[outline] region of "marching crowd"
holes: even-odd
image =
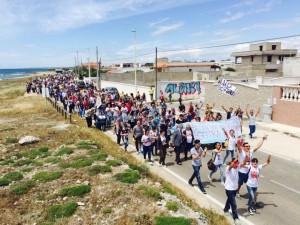
[[[117,144],[123,142],[125,151],[128,152],[129,140],[131,135],[137,153],[142,155],[149,163],[153,164],[152,157],[158,156],[160,166],[166,167],[166,156],[175,153],[175,160],[178,165],[182,165],[182,161],[192,160],[193,173],[188,182],[192,187],[195,177],[202,193],[206,194],[200,175],[200,171],[202,164],[202,158],[206,157],[207,147],[201,148],[201,141],[194,136],[192,128],[188,123],[183,131],[183,124],[189,122],[206,122],[224,120],[222,114],[213,112],[214,105],[200,103],[195,105],[190,101],[186,107],[180,95],[178,109],[165,102],[165,96],[161,90],[158,101],[153,100],[153,87],[149,91],[150,99],[146,99],[145,93],[107,92],[103,89],[98,91],[92,81],[81,87],[72,73],[48,75],[44,78],[37,78],[26,85],[27,94],[31,91],[41,93],[42,84],[48,89],[50,97],[63,104],[65,110],[71,113],[77,113],[81,118],[86,120],[88,127],[92,127],[94,122],[95,127],[103,129],[113,127],[112,129],[117,138]],[[224,209],[225,214],[231,209],[233,218],[236,224],[240,224],[237,211],[236,197],[240,197],[239,193],[241,186],[245,183],[249,195],[248,206],[248,211],[252,216],[258,206],[255,196],[258,186],[259,175],[263,167],[270,163],[270,155],[265,164],[258,165],[258,160],[254,156],[255,152],[259,149],[268,137],[264,136],[254,149],[232,130],[227,131],[223,129],[224,133],[227,138],[223,143],[213,143],[212,157],[207,164],[210,171],[207,178],[212,182],[212,177],[219,169],[221,183],[225,188],[227,199]],[[226,119],[233,117],[240,118],[241,125],[244,112],[249,119],[249,138],[253,138],[255,130],[255,121],[260,111],[259,108],[255,115],[253,110],[248,111],[248,104],[244,110],[239,107],[234,111],[232,107],[228,109],[222,106],[226,114]],[[230,154],[231,158],[230,164],[226,164],[227,159]],[[167,99],[172,100],[171,92]],[[227,151],[224,158],[222,151]],[[228,165],[224,172],[223,165]],[[204,116],[200,116],[203,108]],[[181,153],[185,156],[181,159]]]

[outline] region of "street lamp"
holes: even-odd
[[[134,47],[135,45],[134,49],[135,47],[134,52],[134,67],[135,81],[135,90],[137,93],[137,83],[136,68],[136,30],[134,30],[130,31],[134,33]]]

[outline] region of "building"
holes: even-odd
[[[158,58],[157,61],[157,71],[160,72],[203,72],[216,71],[220,70],[220,67],[218,63],[212,62],[190,62],[174,61],[170,62],[169,63],[168,58],[164,57],[165,58]]]
[[[234,67],[236,72],[243,73],[244,77],[250,78],[254,78],[258,75],[272,77],[278,77],[282,76],[283,68],[283,62],[285,58],[295,57],[297,54],[297,49],[281,49],[281,42],[263,42],[265,43],[251,44],[249,50],[250,51],[237,52],[233,52],[231,56],[235,58],[235,63]]]

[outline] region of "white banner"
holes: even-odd
[[[238,89],[236,87],[229,83],[228,82],[226,79],[222,78],[222,79],[218,81],[218,90],[220,90],[220,91],[229,95],[234,96],[236,93]]]

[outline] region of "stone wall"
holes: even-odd
[[[238,88],[238,91],[235,96],[230,96],[221,92],[217,88],[217,84],[214,82],[206,82],[205,99],[205,103],[211,104],[215,103],[215,109],[223,112],[222,105],[227,109],[232,106],[235,110],[239,105],[244,109],[248,103],[249,105],[249,110],[252,109],[255,111],[260,107],[261,111],[258,117],[263,118],[262,111],[263,105],[269,103],[272,98],[272,86],[263,85],[259,85],[258,88],[252,87],[247,85],[231,82],[230,83]]]

